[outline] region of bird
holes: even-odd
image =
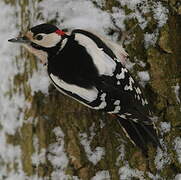
[[[75,29],[70,32],[63,31],[56,26],[48,23],[43,23],[30,28],[24,35],[7,40],[10,42],[22,44],[27,50],[39,58],[46,68],[51,81],[58,91],[78,101],[88,107],[97,110],[113,115],[124,131],[126,135],[134,145],[136,145],[146,154],[151,143],[154,147],[160,146],[158,134],[148,102],[143,95],[143,91],[126,67],[126,63],[128,55],[122,46],[97,34],[97,33],[82,29]]]

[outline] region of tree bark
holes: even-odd
[[[44,94],[39,91],[32,94],[31,87],[27,82],[30,77],[38,70],[37,59],[21,48],[21,58],[25,57],[24,66],[24,71],[17,74],[14,78],[14,85],[12,93],[18,92],[24,94],[25,100],[29,104],[23,111],[24,120],[22,126],[12,135],[7,135],[7,143],[20,146],[21,154],[22,169],[25,174],[27,179],[39,178],[57,180],[76,179],[88,180],[98,176],[101,171],[104,175],[104,179],[118,180],[124,178],[125,170],[130,170],[126,179],[166,179],[173,179],[177,174],[181,172],[181,167],[175,147],[176,138],[180,137],[181,114],[180,97],[181,73],[181,5],[176,0],[172,1],[159,1],[169,11],[167,23],[158,29],[152,13],[145,14],[145,18],[150,19],[149,23],[146,29],[141,29],[138,25],[133,29],[129,36],[128,43],[124,45],[130,56],[130,61],[135,64],[132,70],[133,75],[139,80],[138,72],[148,71],[151,79],[145,83],[144,91],[153,111],[154,115],[158,117],[156,124],[164,146],[164,152],[159,155],[159,151],[150,147],[148,158],[144,157],[139,148],[132,145],[114,118],[109,115],[89,109],[72,99],[61,94],[50,84],[48,94]],[[30,14],[27,10],[30,5],[27,1],[20,1],[16,2],[12,0],[10,2],[19,9],[17,18],[21,20],[19,25],[24,32],[31,25],[30,18]],[[158,37],[155,44],[145,47],[144,42],[144,36],[146,32],[154,32],[156,28]],[[106,0],[103,10],[111,11],[112,7],[116,6],[121,8],[117,1],[111,0]],[[137,23],[133,18],[129,21],[125,22],[127,31]],[[168,132],[163,130],[164,123],[171,126]],[[159,169],[157,161],[163,162],[163,166]],[[145,66],[140,66],[139,60],[145,63]],[[125,12],[129,14],[129,10],[124,6]],[[17,66],[21,64],[17,56]],[[14,162],[14,171],[16,171],[16,162]],[[32,1],[32,3],[37,3],[37,1]],[[8,167],[8,163],[3,165]],[[168,158],[168,161],[163,161]],[[57,148],[61,148],[61,151]]]

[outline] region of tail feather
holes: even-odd
[[[142,127],[145,131],[149,137],[153,145],[155,145],[157,148],[157,146],[161,147],[158,137],[157,132],[154,126],[154,124],[150,125],[147,125],[141,124]]]
[[[124,119],[119,117],[118,120],[122,127],[124,129],[131,140],[132,142],[142,149],[143,153],[146,154],[147,154],[148,150],[148,144],[152,144],[155,147],[160,146],[160,145],[157,133],[155,127],[154,129],[154,124],[149,124],[151,125],[137,123],[129,119]]]

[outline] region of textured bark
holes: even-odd
[[[160,171],[155,167],[154,160],[156,153],[156,149],[150,149],[148,158],[144,157],[138,148],[133,146],[125,136],[123,131],[114,119],[109,115],[91,110],[71,99],[62,95],[50,84],[48,96],[37,91],[32,97],[31,92],[31,87],[26,83],[28,79],[37,69],[35,58],[22,49],[22,54],[27,60],[24,64],[24,72],[17,74],[14,78],[14,88],[12,92],[19,91],[24,94],[26,99],[30,105],[24,112],[24,123],[20,130],[13,136],[8,135],[8,142],[12,144],[21,146],[23,169],[27,176],[31,176],[37,174],[41,177],[50,177],[54,170],[48,158],[49,153],[48,148],[50,144],[57,142],[55,135],[52,130],[57,127],[61,127],[64,134],[64,146],[66,154],[69,159],[68,165],[65,171],[67,175],[70,175],[70,179],[74,176],[78,176],[80,179],[87,180],[94,176],[99,171],[104,170],[108,170],[110,175],[110,179],[119,180],[119,168],[126,165],[127,161],[132,169],[143,171],[145,179],[151,179],[146,172],[150,172],[153,174],[160,174],[161,177],[167,179],[173,179],[177,173],[181,172],[181,168],[174,150],[174,146],[173,141],[175,137],[180,135],[180,128],[181,116],[180,105],[177,100],[173,88],[177,84],[181,85],[181,17],[180,6],[174,1],[163,1],[163,3],[169,10],[169,18],[167,23],[163,27],[159,29],[159,35],[156,46],[146,49],[143,44],[145,31],[137,27],[132,31],[130,36],[134,35],[132,42],[125,47],[130,56],[130,60],[134,63],[134,57],[141,60],[146,63],[145,67],[135,65],[132,73],[148,70],[151,76],[151,80],[146,85],[144,90],[147,98],[150,102],[154,114],[160,118],[157,123],[158,129],[160,126],[160,122],[171,122],[171,132],[164,134],[163,138],[168,149],[168,153],[170,157],[170,162]],[[94,135],[90,145],[93,152],[96,147],[104,147],[106,153],[99,162],[95,165],[88,159],[84,148],[80,142],[80,133],[86,133],[90,138],[92,130],[91,127],[93,128]],[[18,15],[21,19],[21,24],[22,30],[25,30],[29,24],[29,15],[26,9],[29,6],[28,1],[19,1],[20,10]],[[45,158],[45,162],[37,165],[32,164],[31,155],[36,151],[41,152],[41,149],[46,149]],[[151,14],[146,15],[151,18],[147,31],[152,32],[155,28],[155,23]],[[106,1],[105,9],[109,10],[117,4],[114,0]],[[118,160],[120,153],[118,150],[123,144],[125,145],[125,156]],[[127,30],[134,26],[135,21],[126,22]],[[34,147],[34,137],[38,138],[39,147]],[[31,117],[32,123],[27,122]],[[17,56],[17,64],[20,63]],[[102,127],[102,122],[106,125]]]

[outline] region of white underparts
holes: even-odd
[[[61,80],[56,76],[52,74],[50,74],[51,79],[55,85],[65,90],[77,95],[82,98],[88,101],[88,102],[92,102],[92,101],[96,100],[96,99],[98,95],[98,91],[97,89],[93,87],[92,89],[87,89],[80,87],[79,86],[67,83],[65,81]]]
[[[42,64],[47,64],[48,60],[48,56],[47,52],[44,52],[46,51],[36,49],[26,44],[23,44],[24,47],[30,52],[39,58]]]

